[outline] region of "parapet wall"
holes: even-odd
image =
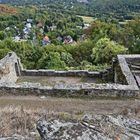
[[[73,77],[77,76],[82,77],[80,76],[91,77],[96,77],[101,78],[101,76],[102,76],[100,72],[92,72],[84,70],[74,70],[62,71],[48,70],[22,70],[21,75],[24,76],[62,76],[66,77],[69,76],[67,77],[71,76],[75,76]]]
[[[114,84],[88,84],[64,85],[59,85],[52,87],[40,86],[39,84],[35,84],[27,83],[29,84],[25,84],[13,86],[5,86],[0,88],[0,95],[21,95],[19,96],[26,95],[34,95],[39,96],[44,95],[44,96],[63,97],[84,97],[88,98],[101,97],[135,97],[138,95],[138,91],[137,90],[133,90],[133,86],[120,85]]]
[[[65,71],[43,70],[27,70],[23,69],[19,59],[14,52],[9,54],[4,58],[0,61],[0,65],[4,66],[5,68],[8,63],[8,72],[6,73],[1,74],[0,87],[0,94],[25,95],[39,95],[52,96],[56,96],[63,97],[61,96],[70,97],[104,97],[102,96],[109,97],[134,97],[138,96],[139,92],[139,89],[126,60],[126,58],[129,62],[129,55],[118,55],[117,60],[119,61],[113,66],[115,67],[111,70],[114,71],[114,75],[116,82],[116,83],[99,84],[93,83],[70,84],[57,84],[53,86],[43,86],[39,83],[24,83],[16,84],[16,80],[18,79],[18,76],[63,76],[67,77],[72,76],[85,76],[95,78],[95,77],[102,78],[103,78],[103,76],[102,72],[94,72],[78,70],[69,71]],[[119,66],[119,71],[121,75],[118,74],[118,68]],[[11,81],[9,82],[5,84],[5,81]],[[108,75],[108,77],[113,77],[110,75]],[[123,77],[123,79],[122,79],[119,77]],[[125,82],[123,82],[124,79]],[[122,80],[121,82],[120,79]]]

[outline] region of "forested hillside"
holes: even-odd
[[[22,0],[2,0],[3,3],[8,3],[8,5],[2,5],[0,17],[0,58],[2,58],[5,54],[11,50],[16,52],[21,59],[25,67],[29,69],[58,69],[56,70],[65,69],[67,70],[72,69],[77,69],[100,70],[107,67],[111,64],[112,58],[119,54],[129,53],[131,54],[140,53],[140,1],[138,0],[91,0],[77,0],[79,1],[71,0],[35,0],[37,1],[29,0],[28,1]],[[17,14],[12,15],[15,11]],[[9,4],[14,6],[8,6]],[[4,13],[10,13],[8,14],[2,14]]]
[[[29,1],[25,0],[1,0],[1,3],[5,3],[15,5],[31,4],[34,5],[40,5],[49,4],[47,5],[59,4],[61,6],[68,6],[70,8],[71,6],[78,7],[85,7],[86,12],[98,11],[102,12],[117,11],[119,12],[124,11],[139,11],[140,9],[140,1],[138,0],[27,0]],[[78,9],[77,10],[78,12]]]
[[[140,26],[140,21],[138,18],[134,20],[126,22],[123,26],[118,23],[109,23],[97,20],[91,22],[88,27],[84,20],[82,20],[86,17],[80,17],[74,14],[67,12],[63,13],[60,9],[57,14],[54,9],[50,9],[44,10],[41,8],[26,6],[26,8],[22,7],[17,15],[4,16],[0,16],[0,58],[2,58],[5,54],[11,50],[16,52],[21,59],[26,68],[35,69],[45,68],[50,69],[81,69],[96,70],[104,68],[110,65],[112,58],[118,54],[131,53],[140,53],[140,48],[139,44],[140,40],[140,29],[138,29]]]
[[[112,18],[119,19],[120,21],[124,18],[125,19],[132,19],[135,15],[135,13],[139,14],[140,10],[140,0],[27,0],[29,1],[25,0],[1,0],[1,3],[16,5],[34,5],[44,7],[44,8],[59,9],[68,11],[69,10],[75,14],[93,16],[99,18],[103,18],[101,19],[105,20],[111,17]]]

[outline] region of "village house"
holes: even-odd
[[[67,36],[65,36],[64,39],[63,44],[72,44],[74,42],[73,38],[69,35]]]
[[[51,42],[48,36],[45,36],[42,41],[42,45],[44,46],[45,45],[49,45]]]

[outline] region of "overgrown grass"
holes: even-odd
[[[29,109],[28,110],[23,108],[23,106],[7,106],[5,107],[0,109],[0,137],[9,136],[14,135],[12,134],[16,134],[25,135],[30,133],[28,132],[35,132],[36,130],[35,123],[39,118],[40,110],[36,109],[37,110]]]
[[[82,117],[83,113],[82,111],[76,111],[73,115],[72,111],[71,113],[65,112],[59,112],[47,111],[43,109],[41,109],[35,108],[37,109],[27,108],[29,109],[22,107],[24,106],[7,106],[3,108],[0,108],[0,137],[8,137],[14,135],[12,134],[17,134],[25,136],[30,136],[31,132],[35,132],[36,133],[36,137],[35,135],[34,140],[39,140],[40,137],[36,129],[36,124],[39,119],[43,118],[46,120],[54,119],[58,119],[67,121],[72,120],[80,121],[81,117]]]
[[[55,119],[59,119],[69,121],[69,120],[74,121],[80,121],[82,117],[85,114],[89,114],[89,113],[94,115],[99,114],[119,114],[128,115],[128,114],[137,119],[139,118],[140,114],[140,100],[111,100],[113,99],[107,100],[97,100],[83,99],[61,98],[51,98],[47,97],[46,99],[42,99],[35,97],[16,97],[18,96],[14,97],[10,96],[12,97],[1,97],[0,100],[0,137],[10,136],[14,134],[17,134],[25,136],[28,135],[29,137],[31,132],[36,132],[34,133],[38,134],[33,140],[38,140],[39,136],[38,132],[37,132],[36,128],[36,124],[39,119],[44,118],[46,119],[44,120]]]

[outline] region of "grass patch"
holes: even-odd
[[[96,20],[95,18],[88,16],[78,16],[82,18],[85,23],[90,23]]]

